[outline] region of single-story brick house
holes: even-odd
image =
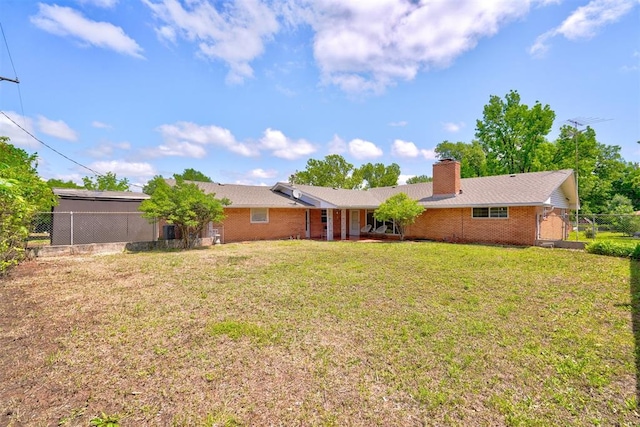
[[[97,191],[81,189],[54,188],[53,191],[59,202],[53,209],[50,237],[52,245],[62,245],[96,243],[152,241],[157,234],[156,226],[140,216],[139,207],[142,201],[149,198],[147,194],[132,192],[110,191]]]
[[[564,215],[577,207],[577,189],[573,170],[564,170],[461,179],[459,161],[443,160],[433,165],[433,182],[358,190],[339,189],[301,185],[279,182],[272,187],[235,185],[215,183],[197,183],[206,193],[215,193],[217,198],[227,197],[232,204],[225,208],[226,220],[216,226],[224,229],[224,242],[294,238],[309,238],[330,240],[356,238],[364,234],[389,237],[398,235],[393,222],[381,223],[375,220],[373,213],[388,197],[403,191],[427,209],[406,231],[406,238],[461,242],[495,243],[518,245],[534,245],[542,240],[565,240],[571,226],[565,222]]]

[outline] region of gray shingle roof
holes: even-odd
[[[563,198],[567,198],[567,205],[576,206],[575,181],[572,170],[551,171],[461,179],[461,194],[449,196],[433,196],[432,182],[359,190],[338,189],[285,183],[281,182],[272,187],[211,183],[197,183],[206,193],[215,193],[217,198],[227,197],[232,203],[231,207],[285,207],[348,208],[375,209],[389,197],[402,191],[427,208],[466,207],[481,206],[537,206],[553,204],[551,200],[556,192],[560,191]],[[296,199],[289,195],[293,189],[298,189],[302,194],[302,198]],[[171,184],[176,181],[166,180]]]
[[[213,193],[217,199],[228,198],[231,202],[230,207],[259,207],[288,208],[299,208],[308,207],[308,205],[280,193],[272,191],[270,187],[262,186],[252,186],[232,184],[225,184],[210,182],[195,182],[204,192],[209,194]],[[170,185],[175,185],[175,180],[169,179],[167,181]]]
[[[528,173],[461,179],[461,194],[453,196],[433,196],[432,183],[424,183],[371,189],[381,202],[395,193],[404,192],[409,196],[419,201],[423,206],[434,208],[484,206],[511,206],[515,205],[528,206],[549,204],[553,192],[562,187],[570,205],[575,203],[575,183],[572,170],[552,171]]]

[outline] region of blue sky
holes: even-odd
[[[339,153],[356,166],[369,162],[401,165],[402,178],[431,173],[435,146],[444,140],[470,142],[474,137],[476,123],[491,95],[505,96],[511,89],[519,91],[523,104],[546,103],[557,113],[551,140],[565,121],[576,117],[610,119],[594,124],[599,142],[621,146],[624,159],[640,163],[640,2],[636,0],[456,0],[415,1],[393,0],[271,0],[206,1],[202,0],[96,0],[44,1],[0,0],[0,18],[7,43],[0,46],[0,76],[20,79],[20,85],[0,81],[0,110],[43,142],[81,164],[101,173],[111,171],[139,186],[157,174],[168,177],[187,168],[199,169],[217,182],[268,185],[287,180],[294,171],[304,169],[308,159]],[[77,180],[92,173],[43,146],[0,113],[0,135],[10,136],[13,144],[38,155],[41,177]]]

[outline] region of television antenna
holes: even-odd
[[[592,117],[578,117],[566,120],[574,129],[573,136],[575,144],[575,159],[576,157],[575,166],[576,188],[576,240],[579,240],[579,214],[580,204],[578,188],[579,190],[579,174],[578,170],[579,162],[579,157],[578,140],[577,135],[585,131],[589,125],[611,120],[611,119]]]

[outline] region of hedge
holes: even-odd
[[[611,240],[598,240],[600,241],[595,241],[586,245],[585,250],[590,253],[611,256],[636,259],[640,260],[640,243],[630,242],[623,242]]]

